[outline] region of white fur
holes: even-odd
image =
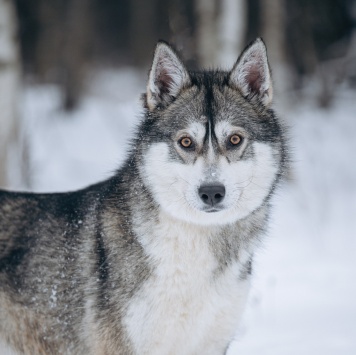
[[[146,152],[143,166],[140,172],[148,183],[149,188],[160,207],[159,220],[153,227],[151,221],[146,221],[139,216],[135,217],[136,235],[140,236],[140,242],[145,250],[153,267],[153,273],[131,301],[123,322],[136,352],[140,354],[160,355],[173,354],[221,354],[232,339],[237,327],[249,288],[249,281],[239,281],[241,269],[251,256],[253,245],[241,246],[238,260],[226,268],[224,272],[217,273],[218,263],[211,249],[210,241],[220,233],[221,225],[232,223],[247,216],[263,203],[271,188],[277,172],[277,165],[273,149],[270,145],[258,142],[251,142],[255,155],[249,160],[239,160],[237,150],[235,162],[230,162],[210,145],[207,159],[198,155],[196,160],[188,158],[189,163],[183,163],[178,159],[172,159],[168,143],[153,144]],[[204,212],[205,207],[198,194],[198,187],[209,181],[214,181],[225,185],[226,191],[222,211],[211,213]],[[226,142],[226,137],[238,128],[226,123],[217,123],[215,130],[220,146]],[[198,123],[189,126],[186,131],[201,145],[205,135],[205,126]]]
[[[203,157],[198,157],[194,164],[183,164],[170,158],[169,149],[166,143],[160,143],[151,146],[146,154],[145,162],[142,173],[148,181],[154,197],[160,206],[170,215],[190,223],[205,225],[217,225],[232,223],[245,217],[259,207],[270,191],[278,169],[271,146],[263,143],[253,142],[253,147],[255,154],[254,159],[229,163],[224,156],[217,156],[213,164],[205,161]],[[201,184],[212,180],[224,184],[226,191],[225,197],[222,204],[224,208],[220,211],[212,213],[203,212],[204,204],[198,195],[198,189]]]
[[[144,222],[136,234],[142,236],[140,240],[148,255],[152,264],[156,266],[153,274],[138,293],[130,302],[124,322],[135,351],[139,354],[161,355],[176,354],[221,354],[232,339],[236,330],[241,313],[244,306],[249,286],[248,281],[238,281],[241,266],[238,262],[230,266],[220,275],[215,273],[218,264],[209,247],[209,241],[218,227],[206,227],[193,225],[177,220],[162,212],[157,227],[152,231],[148,232]]]
[[[8,344],[0,339],[0,354],[3,355],[20,355],[20,354],[8,346]]]

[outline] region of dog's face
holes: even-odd
[[[270,86],[269,71],[263,43],[258,41],[244,52],[231,72],[206,72],[195,74],[189,74],[171,49],[164,44],[159,44],[151,71],[146,98],[146,104],[149,114],[143,147],[143,163],[141,172],[154,198],[161,208],[174,217],[190,222],[203,225],[232,223],[245,217],[265,202],[273,188],[280,170],[281,157],[280,152],[281,139],[279,126],[271,111],[267,107],[271,99],[272,92]],[[250,91],[245,94],[242,86],[249,74],[253,84],[244,88]],[[251,93],[251,85],[256,90]],[[255,63],[245,62],[252,59]],[[256,72],[256,68],[262,72]]]

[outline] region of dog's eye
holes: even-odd
[[[237,134],[233,134],[229,139],[229,142],[230,146],[238,146],[242,141],[242,137]]]
[[[190,148],[194,145],[193,144],[192,140],[188,137],[185,137],[181,138],[179,142],[182,147],[185,148]]]

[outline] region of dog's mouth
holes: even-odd
[[[207,209],[202,210],[207,213],[213,213],[218,212],[222,210],[220,207],[220,209],[218,208],[211,208]]]

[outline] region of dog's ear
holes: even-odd
[[[146,96],[146,105],[148,109],[152,111],[157,107],[161,107],[165,106],[174,100],[185,85],[186,86],[190,84],[190,78],[188,73],[182,62],[174,51],[169,45],[162,41],[160,41],[156,47],[153,61],[148,80]]]
[[[230,85],[237,87],[246,98],[253,99],[257,99],[267,106],[271,103],[273,95],[272,81],[267,56],[266,48],[261,38],[258,38],[245,49],[238,59],[230,73],[229,80]]]

